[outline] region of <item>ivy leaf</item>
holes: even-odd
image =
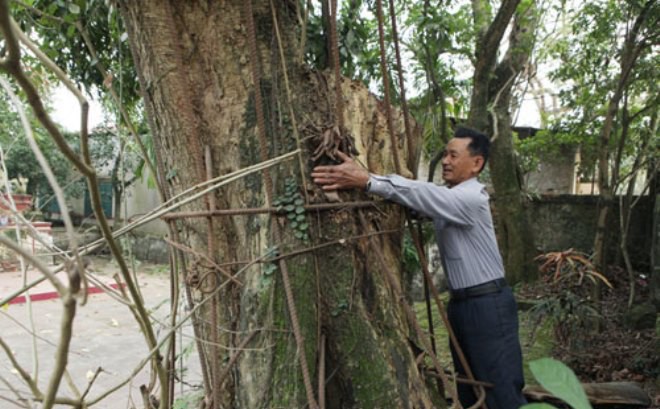
[[[177,176],[178,171],[174,168],[172,168],[167,172],[166,176],[166,180],[170,180]]]
[[[266,264],[263,269],[263,274],[267,276],[271,275],[275,270],[276,272],[277,267],[275,264],[269,263],[270,264]]]

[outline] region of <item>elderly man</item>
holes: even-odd
[[[517,306],[511,290],[504,278],[504,270],[493,227],[488,195],[484,186],[477,179],[488,159],[490,142],[486,135],[468,128],[457,128],[453,138],[447,144],[442,162],[442,176],[447,186],[411,180],[397,175],[381,176],[369,173],[344,154],[339,153],[343,163],[332,166],[317,166],[312,173],[315,182],[325,190],[360,189],[398,203],[432,219],[435,227],[436,238],[449,284],[451,297],[448,307],[448,317],[462,350],[477,379],[493,383],[494,387],[486,392],[488,409],[515,409],[527,403],[521,391],[524,385],[521,350],[518,335]],[[464,408],[472,405],[477,401],[470,386],[458,385],[459,398]],[[458,375],[466,374],[452,347],[453,360]]]

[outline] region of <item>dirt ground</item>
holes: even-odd
[[[68,370],[72,381],[79,393],[84,393],[94,373],[101,368],[99,374],[87,394],[88,398],[93,398],[128,379],[141,360],[147,356],[148,350],[138,326],[128,308],[103,292],[89,295],[86,305],[78,307],[74,324]],[[30,294],[48,298],[43,300],[10,304],[0,311],[1,337],[9,346],[20,365],[31,374],[37,373],[40,390],[45,390],[55,363],[56,344],[59,338],[60,317],[62,309],[60,300],[54,297],[53,288],[47,281],[32,289]],[[139,286],[146,305],[155,321],[165,322],[169,314],[169,280],[166,266],[143,264],[136,267]],[[148,370],[142,369],[133,379],[93,407],[107,409],[143,408],[139,391],[140,385],[149,383]],[[0,354],[0,398],[18,400],[12,389],[24,396],[29,396],[28,389],[4,353]],[[179,362],[179,369],[185,370],[183,380],[193,386],[202,382],[196,353],[186,353],[184,359]],[[23,286],[24,278],[21,272],[0,272],[0,298],[4,298]],[[96,257],[91,259],[91,270],[99,276],[103,282],[108,284],[113,282],[112,276],[118,271],[117,267],[106,259]],[[192,327],[187,323],[178,334],[177,343],[181,348],[179,352],[192,348]],[[74,397],[73,388],[64,381],[60,388],[60,396]],[[191,386],[177,386],[176,395],[191,393]],[[40,276],[36,271],[28,271],[26,281],[30,282]],[[0,408],[16,406],[4,399],[0,399]],[[155,324],[160,336],[164,334],[164,326]]]

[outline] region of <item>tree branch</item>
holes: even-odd
[[[496,15],[485,34],[478,42],[477,56],[477,60],[489,65],[493,63],[497,54],[501,40],[518,5],[521,0],[503,0]]]
[[[299,152],[296,150],[272,159],[203,182],[197,185],[191,187],[180,193],[142,217],[114,232],[113,237],[118,238],[134,229],[158,218],[219,188],[249,175],[260,171],[266,167],[271,167],[294,158]],[[14,298],[44,281],[45,277],[35,280],[17,291],[0,300],[0,307],[6,304]],[[81,256],[89,253],[105,244],[104,238],[84,246],[79,249],[79,253]],[[65,265],[61,264],[52,270],[53,273],[57,273],[64,269]],[[210,186],[206,189],[186,198],[186,196],[195,191],[206,186]],[[174,203],[177,200],[181,201]]]
[[[9,360],[12,366],[18,373],[24,381],[29,388],[34,397],[39,399],[43,396],[37,385],[34,381],[30,375],[20,364],[16,359],[13,353],[9,347],[0,336],[0,346],[4,351]]]

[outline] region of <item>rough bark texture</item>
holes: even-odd
[[[512,284],[524,280],[530,280],[536,277],[536,269],[533,263],[535,248],[531,227],[526,216],[525,205],[526,200],[522,194],[521,183],[519,179],[511,128],[512,124],[510,109],[513,84],[522,71],[530,55],[537,22],[536,9],[533,2],[522,10],[517,0],[503,2],[497,14],[488,28],[480,30],[485,34],[478,41],[469,120],[468,123],[475,128],[486,131],[493,139],[490,167],[496,198],[495,204],[497,212],[497,235],[508,279]],[[500,63],[496,65],[496,52],[504,32],[515,12],[516,16],[509,40],[509,50]],[[475,8],[475,22],[489,21],[484,16],[476,17],[487,12],[487,7]]]
[[[251,266],[239,278],[243,285],[230,285],[218,295],[218,310],[213,314],[208,308],[200,318],[203,337],[211,337],[210,325],[217,326],[220,362],[213,362],[211,346],[203,352],[212,374],[221,372],[243,338],[258,330],[214,394],[222,407],[261,408],[303,408],[307,403],[298,358],[300,353],[306,354],[312,380],[317,380],[320,334],[326,337],[325,384],[328,408],[441,408],[445,402],[433,404],[410,348],[409,324],[374,254],[368,251],[368,240],[376,240],[388,263],[400,271],[401,232],[353,240],[347,238],[366,232],[359,227],[356,209],[306,214],[311,241],[296,240],[287,217],[276,218],[284,233],[283,242],[273,242],[269,216],[250,215],[214,219],[212,225],[205,219],[186,219],[177,224],[181,242],[201,253],[207,253],[209,225],[216,250],[211,256],[218,263],[254,260],[276,245],[279,254],[345,237],[344,243],[287,259],[304,342],[304,351],[297,350],[278,272],[270,273],[267,263]],[[204,148],[210,145],[215,177],[259,162],[254,95],[242,1],[207,2],[149,1],[125,1],[121,4],[160,161],[159,168],[172,194],[177,193],[204,180]],[[311,202],[326,202],[325,196],[307,178],[313,164],[310,158],[319,136],[332,127],[333,80],[329,73],[312,72],[294,64],[296,33],[291,3],[275,1],[287,62],[295,115],[304,145],[304,170],[308,191],[304,193],[296,160],[271,169],[276,197],[283,195],[286,179],[296,180],[301,197],[308,195]],[[295,144],[269,1],[258,0],[253,6],[267,125],[270,157],[294,150]],[[345,80],[342,84],[346,123],[360,161],[375,173],[390,173],[394,168],[383,108],[363,85]],[[217,208],[236,209],[266,205],[262,176],[249,176],[216,193]],[[218,276],[199,255],[187,254],[184,281],[190,288],[195,304],[209,295],[207,275]],[[364,211],[374,230],[402,229],[402,214],[397,207],[385,206]],[[406,157],[403,123],[400,113],[395,113],[399,156]],[[339,193],[342,200],[367,199],[360,193]],[[190,205],[185,210],[206,210],[204,200]],[[235,274],[242,265],[226,268]]]

